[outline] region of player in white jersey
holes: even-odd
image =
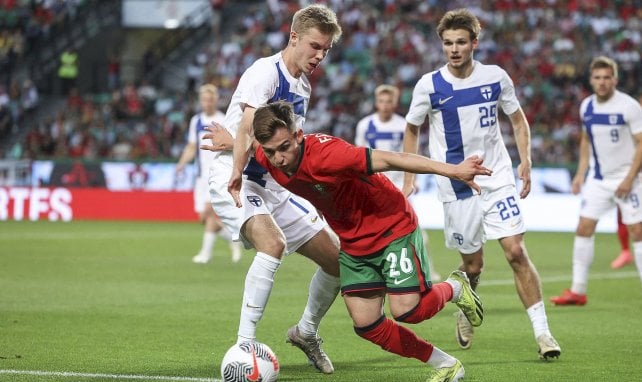
[[[395,111],[398,105],[399,95],[399,89],[393,85],[383,84],[376,87],[374,92],[375,96],[375,106],[376,112],[369,115],[361,119],[358,123],[356,128],[354,141],[355,145],[397,152],[402,151],[403,145],[403,138],[406,126],[406,122],[403,116],[399,115]],[[404,172],[400,171],[391,171],[384,174],[401,190],[403,190]],[[433,265],[432,258],[429,258],[429,264],[431,281],[436,282],[440,281],[441,277]],[[423,239],[426,246],[428,245],[428,236],[425,230],[421,230]],[[412,195],[408,196],[412,205],[413,200]]]
[[[617,65],[611,58],[600,56],[594,59],[590,66],[590,83],[594,94],[584,99],[580,106],[580,117],[583,127],[578,168],[572,183],[572,191],[576,194],[581,191],[582,199],[579,222],[576,231],[573,250],[573,276],[571,288],[566,290],[559,296],[550,299],[556,305],[584,305],[587,301],[588,272],[594,257],[594,234],[599,218],[616,206],[620,208],[623,223],[627,225],[633,244],[633,255],[642,280],[642,186],[639,179],[639,173],[642,166],[642,108],[636,100],[616,89],[618,76]]]
[[[405,119],[400,115],[394,112],[398,105],[399,93],[398,88],[392,85],[384,84],[375,87],[375,106],[376,112],[369,115],[361,119],[358,123],[356,128],[354,141],[355,145],[391,151],[401,151],[403,147],[403,138],[406,125]],[[400,190],[403,186],[404,172],[398,171],[390,171],[385,174]]]
[[[212,251],[218,234],[230,242],[230,247],[232,254],[232,262],[238,262],[242,254],[241,242],[233,242],[231,232],[223,228],[223,224],[213,210],[209,200],[208,174],[210,164],[214,156],[214,152],[198,150],[200,143],[207,131],[205,127],[212,122],[223,122],[224,114],[217,109],[219,95],[216,86],[209,84],[199,87],[199,103],[201,110],[191,118],[188,130],[187,143],[182,152],[175,169],[178,176],[188,163],[194,160],[197,167],[197,174],[193,190],[194,200],[194,209],[204,224],[204,232],[201,247],[197,255],[192,258],[193,262],[199,264],[208,263],[212,258]]]
[[[446,12],[437,28],[448,63],[440,69],[422,76],[415,87],[410,108],[406,117],[407,127],[404,139],[404,151],[417,153],[419,128],[429,116],[429,148],[432,159],[456,164],[468,156],[479,155],[484,159],[484,165],[493,170],[493,176],[476,179],[482,190],[481,195],[477,195],[465,184],[443,178],[438,179],[439,198],[443,202],[446,245],[460,252],[463,263],[462,268],[468,275],[474,288],[478,284],[483,265],[483,244],[488,240],[497,238],[513,271],[517,291],[530,319],[541,358],[559,357],[561,349],[549,331],[538,273],[528,256],[523,238],[525,227],[518,199],[529,195],[531,184],[530,127],[515,95],[513,83],[504,70],[494,65],[484,65],[472,59],[481,29],[478,19],[465,8]],[[512,124],[521,162],[518,167],[518,174],[522,182],[521,191],[517,191],[511,161],[502,138],[498,118],[500,110],[505,113]],[[456,328],[456,338],[461,348],[470,348],[473,334],[472,328],[463,315],[459,313]],[[414,180],[413,174],[406,174],[404,193],[410,194]]]
[[[321,348],[321,341],[317,333],[320,321],[334,301],[339,290],[338,239],[310,203],[279,186],[266,171],[252,159],[249,164],[232,171],[233,158],[229,151],[221,151],[213,164],[209,181],[212,202],[215,210],[225,224],[244,240],[256,249],[257,253],[247,273],[237,341],[254,340],[256,336],[256,326],[262,316],[272,288],[275,273],[280,265],[282,256],[295,251],[315,261],[320,266],[310,282],[308,303],[300,322],[288,330],[287,341],[305,352],[312,364],[323,373],[333,373],[333,365]],[[246,131],[252,124],[255,108],[280,100],[293,102],[299,125],[303,124],[310,97],[311,88],[307,77],[321,62],[342,32],[334,12],[324,5],[309,5],[295,13],[287,47],[275,55],[257,60],[242,76],[227,111],[224,126],[234,138],[234,156],[244,151],[244,146],[252,143],[246,139]],[[228,184],[236,176],[245,178],[241,197],[245,202],[242,209],[237,208],[228,190]],[[221,127],[214,126],[211,133],[214,141],[227,139]],[[217,149],[214,145],[204,148]],[[243,164],[248,163],[245,155]]]

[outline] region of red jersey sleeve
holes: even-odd
[[[343,177],[346,175],[365,175],[369,174],[369,149],[364,147],[357,147],[339,138],[323,134],[311,134],[306,136],[305,145],[310,145],[315,146],[314,149],[306,152],[314,152],[314,155],[310,155],[305,158],[309,166],[315,169],[316,173],[322,175],[337,175],[337,177]]]

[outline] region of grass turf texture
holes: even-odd
[[[0,381],[99,381],[132,380],[118,375],[155,376],[220,379],[219,364],[226,350],[235,341],[244,277],[252,258],[249,251],[238,265],[231,262],[226,241],[217,241],[213,262],[204,266],[190,263],[200,244],[202,227],[196,224],[178,223],[85,222],[60,223],[38,222],[1,222],[0,227],[0,366]],[[642,311],[641,284],[633,265],[613,272],[608,266],[619,250],[615,234],[598,234],[588,304],[583,307],[552,307],[547,299],[570,285],[572,234],[528,232],[525,243],[541,275],[549,323],[564,352],[559,360],[545,362],[538,360],[530,323],[515,291],[510,270],[496,241],[487,245],[485,271],[479,291],[485,306],[485,318],[469,351],[459,350],[454,339],[454,304],[449,304],[437,317],[418,325],[410,325],[417,333],[464,362],[467,381],[564,381],[637,380],[640,376],[641,342],[640,315]],[[307,286],[314,269],[312,262],[295,254],[286,259],[278,273],[271,299],[258,330],[258,339],[273,348],[281,364],[280,381],[424,381],[429,369],[417,361],[392,355],[356,336],[341,298],[333,306],[320,326],[325,348],[335,364],[335,375],[323,376],[308,365],[303,353],[285,342],[286,330],[298,321],[307,297]],[[438,271],[445,276],[459,264],[458,254],[444,248],[442,231],[431,231],[429,247]],[[6,370],[22,370],[81,373],[69,376],[7,374]],[[82,374],[108,374],[90,377]]]

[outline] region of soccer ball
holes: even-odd
[[[265,344],[254,341],[248,341],[235,344],[226,352],[221,365],[221,375],[224,382],[273,382],[277,380],[279,372],[279,363],[277,358],[273,351]]]

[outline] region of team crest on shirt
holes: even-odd
[[[613,125],[617,124],[618,118],[618,116],[616,115],[609,115],[609,122],[612,126]]]
[[[247,200],[253,205],[257,207],[260,207],[262,204],[262,199],[259,197],[255,195],[249,195],[248,197],[247,195]]]
[[[480,88],[480,92],[483,98],[488,101],[491,99],[492,95],[492,90],[491,86],[483,86],[481,87]]]
[[[326,192],[326,188],[325,185],[321,184],[315,184],[313,187],[316,191],[320,193],[324,193]]]
[[[462,245],[464,240],[463,235],[459,233],[453,233],[453,239],[460,245]]]

